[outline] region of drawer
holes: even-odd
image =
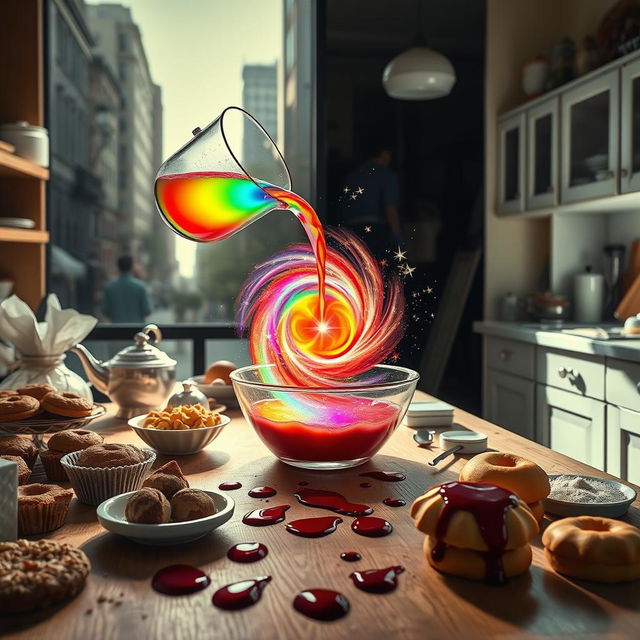
[[[607,359],[606,376],[606,398],[609,403],[628,408],[636,411],[640,411],[640,363],[626,361],[615,359]]]
[[[534,380],[535,353],[535,349],[534,345],[528,343],[494,337],[490,337],[486,339],[486,348],[487,366],[496,370],[531,379]]]
[[[604,400],[605,396],[605,372],[604,357],[578,354],[561,350],[546,348],[538,348],[536,368],[538,382],[588,397]]]
[[[629,410],[607,404],[607,472],[617,476],[626,481],[636,484],[640,484],[640,414]]]

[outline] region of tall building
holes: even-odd
[[[87,6],[88,21],[96,41],[95,50],[118,79],[122,98],[119,116],[119,145],[118,160],[119,206],[120,214],[119,243],[121,250],[130,252],[147,272],[153,269],[150,259],[150,244],[152,240],[156,214],[153,190],[158,152],[155,141],[161,134],[161,110],[157,106],[160,102],[160,89],[152,80],[139,28],[132,20],[130,9],[118,4],[100,4]]]

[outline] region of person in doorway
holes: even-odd
[[[395,172],[391,169],[392,153],[388,145],[375,148],[369,159],[348,175],[345,184],[342,188],[342,223],[362,238],[377,258],[383,258],[386,251],[403,245],[398,208],[398,181]]]
[[[134,266],[133,258],[129,255],[122,255],[117,259],[117,264],[120,275],[104,287],[101,308],[103,315],[113,323],[142,323],[151,311],[150,295],[146,284],[132,274]]]

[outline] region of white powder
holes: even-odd
[[[607,481],[596,479],[587,479],[583,477],[578,477],[565,475],[561,475],[551,479],[551,491],[548,498],[569,502],[580,503],[607,503],[620,502],[627,500],[627,496],[614,486]]]

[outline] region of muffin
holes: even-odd
[[[30,484],[18,487],[18,531],[20,536],[43,534],[54,530],[63,525],[73,493],[70,489],[64,489],[56,485],[40,484]]]
[[[0,458],[16,463],[17,467],[18,475],[18,485],[23,485],[27,483],[31,474],[31,470],[26,463],[23,458],[19,456],[5,455],[0,455]]]
[[[48,479],[55,482],[67,481],[68,477],[60,462],[61,459],[65,454],[85,449],[91,446],[101,444],[103,440],[102,436],[92,431],[81,429],[64,431],[53,434],[47,443],[48,449],[40,452],[40,457]]]
[[[158,524],[170,522],[171,514],[171,508],[169,502],[162,492],[154,488],[144,487],[131,495],[127,502],[125,510],[125,516],[128,522],[143,524]]]
[[[189,487],[189,483],[184,476],[180,467],[176,461],[172,460],[159,468],[155,471],[144,481],[143,486],[157,489],[162,492],[169,501],[176,492]]]
[[[60,461],[80,502],[92,505],[97,505],[115,495],[134,491],[140,488],[156,457],[153,451],[146,449],[140,449],[132,445],[110,443],[90,446],[82,450],[65,454]]]
[[[38,454],[38,450],[31,440],[25,437],[17,436],[9,436],[7,437],[0,437],[0,455],[5,455],[18,456],[22,458],[31,470],[33,468]]]
[[[198,489],[191,488],[187,488],[179,491],[171,498],[171,510],[173,519],[177,521],[186,521],[193,520],[209,516],[216,513],[216,508],[213,499],[206,493]]]

